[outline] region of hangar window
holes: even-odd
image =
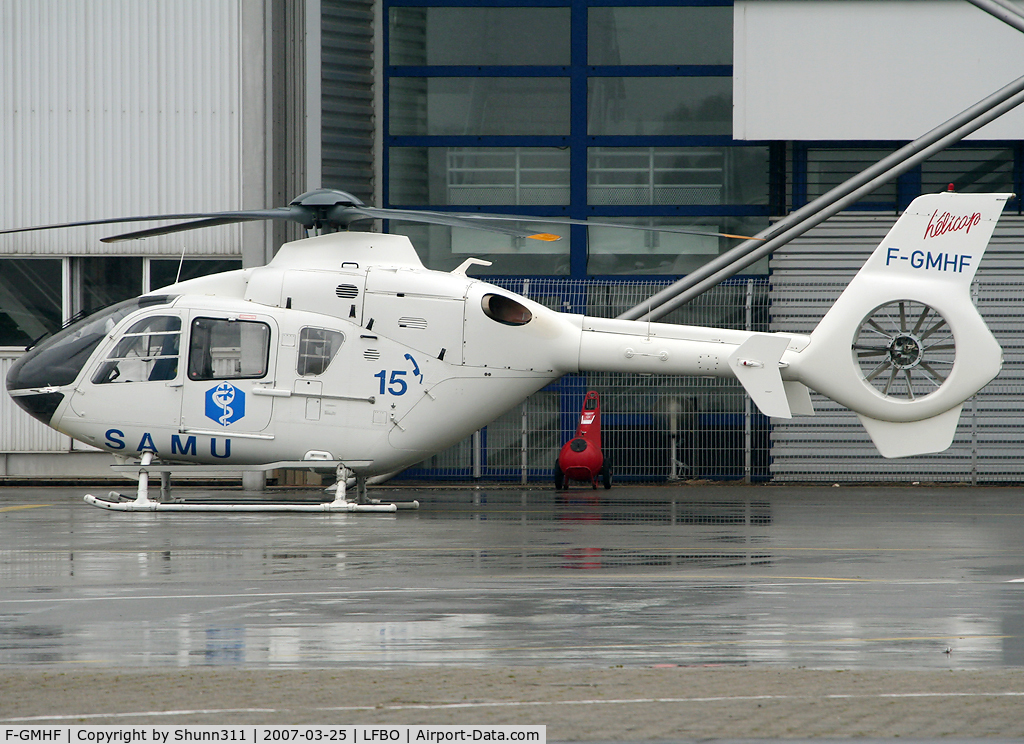
[[[60,330],[62,318],[61,290],[62,286],[62,263],[60,259],[18,258],[2,258],[0,262],[0,296],[4,297],[0,305],[0,346],[19,346],[23,348],[38,339]]]
[[[297,373],[302,376],[319,375],[325,372],[337,353],[344,341],[345,337],[341,332],[318,328],[307,327],[300,330],[298,350]]]
[[[533,217],[569,215],[567,208],[595,222],[704,229],[710,232],[753,234],[767,226],[769,215],[786,213],[786,143],[746,143],[733,139],[733,0],[532,0],[526,3],[435,0],[383,0],[382,9],[388,21],[384,49],[383,206],[439,208],[457,206],[488,213],[493,206]],[[471,255],[494,262],[487,275],[568,275],[577,280],[589,275],[682,276],[732,247],[726,238],[695,236],[688,240],[668,231],[648,232],[561,225],[563,240],[549,243],[395,220],[388,230],[410,236],[428,268],[449,272]],[[746,273],[766,273],[767,260]],[[544,232],[561,232],[537,225]]]

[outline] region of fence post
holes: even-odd
[[[521,426],[521,484],[525,486],[527,483],[527,471],[528,459],[527,455],[528,437],[528,420],[527,407],[529,398],[522,403]],[[529,297],[531,284],[531,280],[527,278],[523,280],[522,291],[522,296]]]
[[[744,392],[744,474],[743,481],[749,484],[752,480],[752,406],[750,397]],[[746,284],[745,307],[745,330],[753,332],[753,302],[754,280],[749,278]]]
[[[971,398],[971,482],[972,486],[978,486],[978,415],[977,404],[978,398],[977,394]]]
[[[528,460],[527,456],[528,438],[528,423],[527,402],[522,403],[521,424],[521,485],[527,485],[527,468]]]
[[[674,482],[680,479],[679,473],[678,444],[679,409],[680,407],[677,399],[674,397],[669,400],[668,406],[669,408],[669,415],[670,469],[668,480]]]
[[[971,482],[972,486],[977,486],[978,482],[978,411],[977,407],[978,393],[971,397]],[[976,308],[980,305],[980,283],[976,278],[972,283],[970,288],[972,301]]]
[[[471,455],[472,471],[472,476],[475,481],[482,477],[482,437],[481,430],[477,429],[472,436],[472,451]]]

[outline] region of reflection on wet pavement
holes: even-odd
[[[395,498],[421,500],[421,510],[390,515],[110,513],[82,504],[80,489],[0,488],[0,664],[17,665],[185,666],[189,665],[338,666],[435,664],[516,665],[784,664],[788,666],[928,669],[1024,666],[1024,508],[1014,489],[683,486],[615,489],[610,492],[435,488],[396,492]]]

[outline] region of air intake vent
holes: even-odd
[[[400,317],[398,320],[398,324],[400,328],[427,329],[427,323],[426,319],[413,317]]]
[[[358,288],[356,285],[346,284],[337,285],[336,292],[337,297],[343,299],[352,299],[357,297],[358,293]]]
[[[374,361],[379,360],[380,356],[380,351],[376,349],[365,349],[364,352],[364,359],[370,361]]]

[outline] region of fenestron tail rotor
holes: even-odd
[[[868,314],[861,323],[851,350],[866,381],[887,398],[912,401],[935,392],[947,381],[956,357],[955,340],[947,320],[935,309],[926,304],[910,300],[896,300],[881,305]]]

